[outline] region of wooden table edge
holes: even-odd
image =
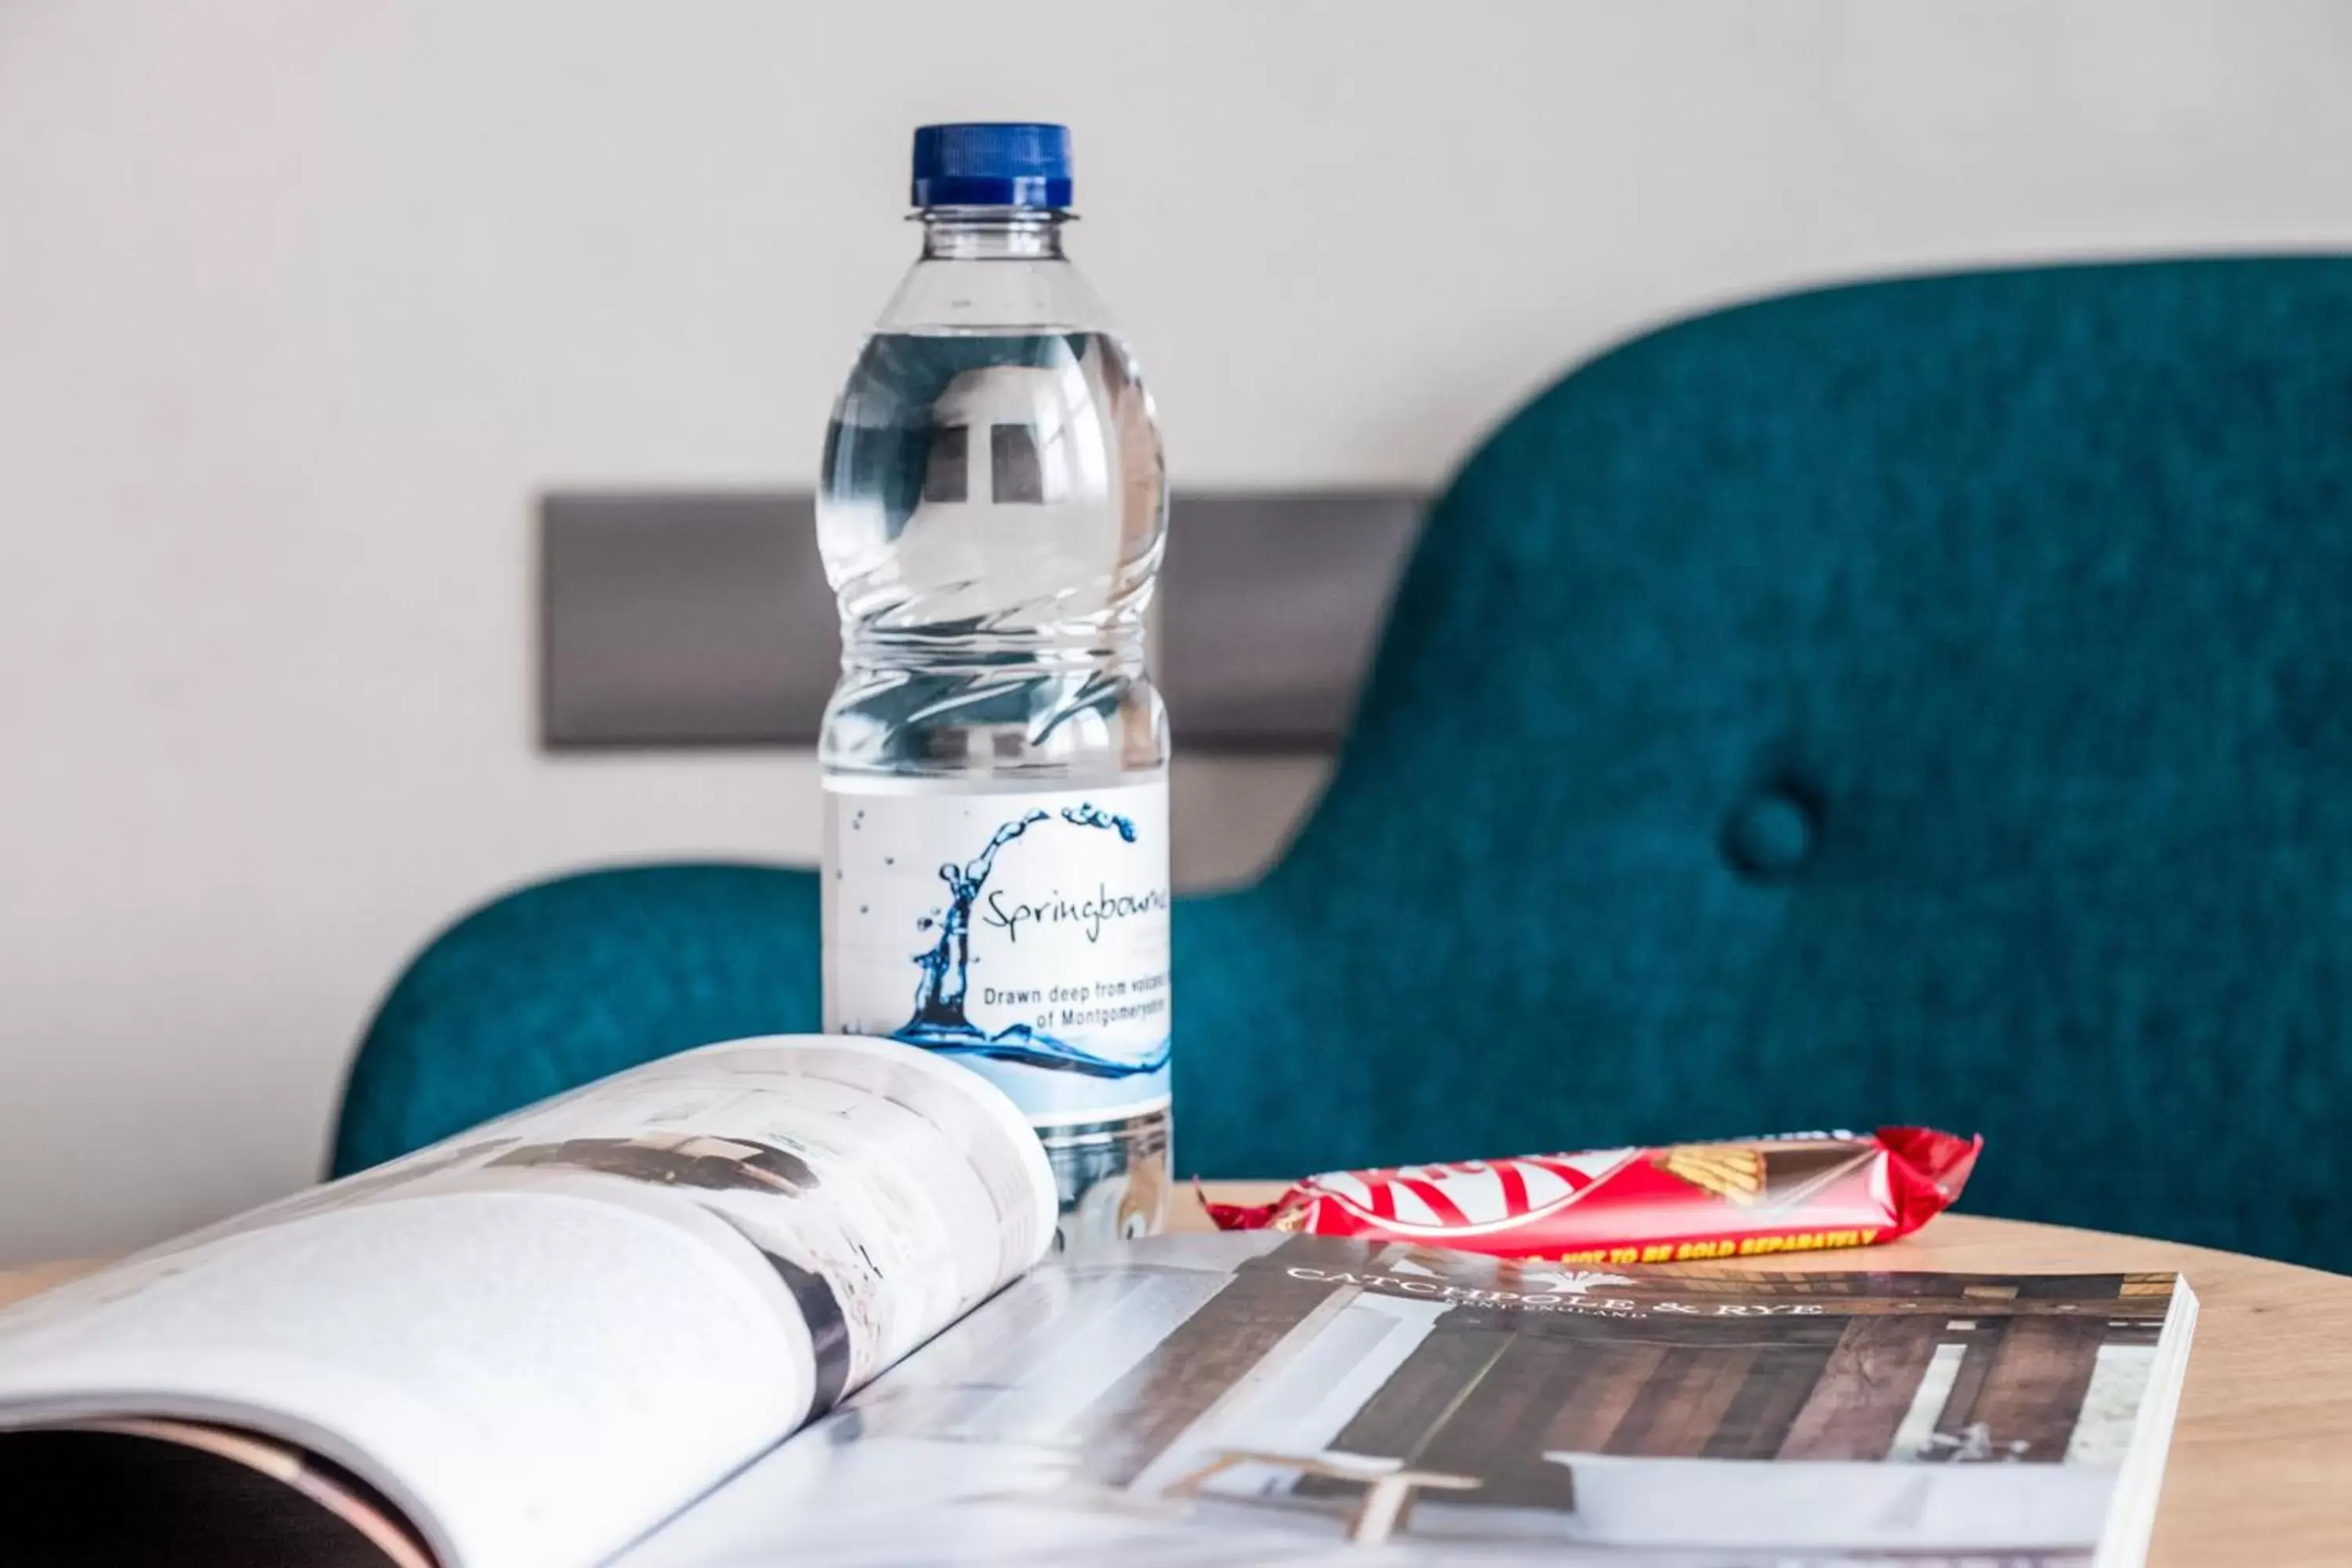
[[[4,1308],[96,1270],[103,1266],[106,1260],[94,1258],[55,1261],[0,1269],[0,1308]]]

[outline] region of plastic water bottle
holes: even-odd
[[[842,616],[843,668],[820,740],[827,812],[824,910],[825,1027],[909,1041],[983,1073],[1007,1090],[1039,1130],[1062,1183],[1064,1243],[1156,1232],[1164,1221],[1170,1165],[1167,722],[1145,667],[1145,616],[1165,537],[1165,475],[1152,407],[1127,348],[1063,249],[1073,191],[1067,130],[1040,123],[924,126],[914,134],[913,188],[923,249],[878,321],[843,391],[827,435],[817,510],[819,542]]]

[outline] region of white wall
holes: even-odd
[[[813,857],[812,773],[788,755],[546,760],[531,748],[527,521],[549,484],[807,484],[835,384],[911,243],[898,217],[907,130],[926,118],[1055,116],[1076,127],[1087,266],[1124,311],[1159,392],[1178,484],[1436,483],[1482,428],[1592,346],[1696,307],[1824,278],[2061,255],[2352,246],[2352,8],[2319,4],[1478,3],[780,5],[772,0],[4,1],[0,38],[0,1261],[120,1248],[296,1185],[317,1171],[346,1054],[382,987],[432,928],[493,890],[563,868],[670,854]],[[1311,778],[1193,778],[1192,822],[1240,789],[1256,826],[1187,850],[1196,868],[1273,835]]]

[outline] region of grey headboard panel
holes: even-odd
[[[551,750],[812,743],[839,660],[836,613],[814,548],[812,501],[804,493],[560,492],[543,498],[540,518],[541,742]],[[1342,731],[1424,501],[1417,494],[1363,492],[1194,494],[1175,499],[1160,594],[1157,677],[1169,700],[1179,746],[1209,750],[1318,751],[1331,747]]]

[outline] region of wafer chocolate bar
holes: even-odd
[[[1983,1142],[1922,1128],[1883,1128],[1873,1133],[1810,1133],[1651,1148],[1628,1148],[1338,1173],[1309,1177],[1267,1205],[1204,1205],[1221,1230],[1261,1228],[1455,1248],[1509,1258],[1539,1258],[1567,1262],[1654,1263],[1759,1256],[1887,1242],[1915,1230],[1958,1198]]]

